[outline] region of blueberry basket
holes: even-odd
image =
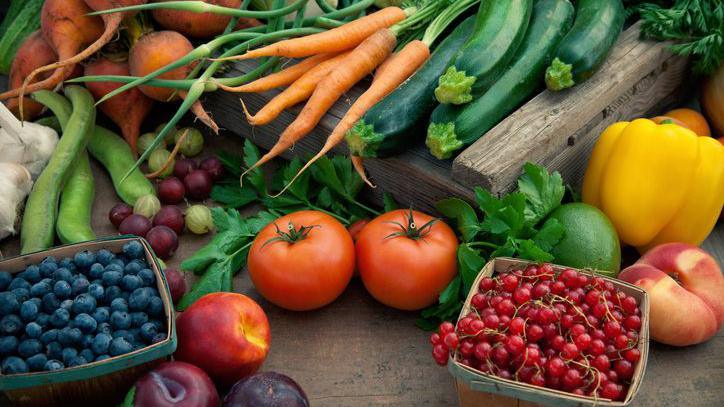
[[[145,252],[145,258],[154,274],[157,288],[163,303],[166,335],[164,340],[121,355],[59,370],[12,374],[0,374],[0,391],[4,392],[13,405],[25,406],[115,406],[137,379],[145,373],[164,361],[175,351],[177,343],[174,312],[168,285],[150,245],[143,238],[122,236],[56,247],[48,250],[10,258],[0,261],[0,269],[14,274],[22,272],[27,266],[40,263],[45,257],[53,256],[57,258],[71,257],[76,253],[84,250],[97,251],[105,249],[115,253],[121,252],[124,244],[134,241],[140,242]]]

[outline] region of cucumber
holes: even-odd
[[[468,38],[475,23],[475,15],[466,19],[439,44],[427,62],[409,79],[370,109],[346,136],[349,149],[352,154],[362,157],[386,157],[400,152],[405,149],[424,124],[426,119],[437,103],[434,97],[434,91],[439,77]]]
[[[439,80],[439,85],[435,90],[435,96],[440,103],[449,104],[464,104],[470,102],[473,98],[488,89],[510,63],[523,39],[529,23],[533,4],[533,0],[498,0],[494,1],[481,1],[477,17],[476,25],[470,38],[456,56],[454,63]]]
[[[535,3],[529,28],[512,64],[486,92],[470,104],[463,106],[455,106],[441,105],[436,108],[431,117],[426,143],[432,154],[439,159],[449,158],[457,150],[472,143],[493,127],[503,118],[540,89],[543,85],[543,73],[560,41],[570,28],[573,20],[574,8],[568,0],[540,0]]]
[[[8,74],[16,53],[25,38],[40,27],[40,15],[44,0],[14,0],[11,4],[7,14],[0,27],[0,73],[4,74]]]
[[[572,29],[562,40],[551,64],[547,69],[545,75],[545,80],[547,88],[553,91],[559,91],[573,86],[584,81],[593,75],[603,63],[614,45],[623,27],[625,19],[625,10],[621,0],[578,0],[576,16]]]

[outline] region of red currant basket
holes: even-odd
[[[448,369],[456,379],[460,407],[530,407],[538,405],[551,406],[628,406],[637,393],[644,376],[649,351],[649,300],[646,292],[640,288],[619,280],[597,275],[607,282],[611,282],[617,290],[636,299],[639,306],[641,323],[636,349],[640,352],[640,358],[636,364],[625,395],[621,393],[617,400],[575,394],[570,392],[538,386],[510,379],[502,378],[494,374],[484,372],[470,365],[464,364],[459,348],[448,359]],[[515,270],[522,270],[533,263],[517,259],[500,257],[493,259],[486,264],[475,280],[460,314],[459,320],[475,310],[472,304],[473,295],[477,294],[482,279]],[[571,267],[552,265],[556,275]],[[582,274],[593,275],[590,270],[573,269]]]

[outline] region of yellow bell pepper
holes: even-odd
[[[647,119],[638,119],[631,122],[619,122],[608,127],[601,135],[594,148],[584,177],[583,188],[583,201],[599,208],[610,218],[623,242],[635,246],[641,251],[664,242],[682,242],[698,245],[706,238],[713,228],[724,203],[724,146],[715,139],[708,137],[698,137],[692,131],[675,124],[657,124]]]

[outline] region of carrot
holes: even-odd
[[[340,62],[338,66],[321,81],[299,115],[284,131],[275,145],[251,167],[242,174],[242,178],[246,173],[276,157],[311,131],[318,123],[331,106],[346,92],[360,80],[369,74],[390,55],[396,44],[396,36],[391,30],[384,28],[376,32],[361,43]]]
[[[26,38],[20,47],[12,63],[9,75],[8,87],[11,89],[19,89],[27,75],[36,68],[58,60],[54,50],[44,39],[40,31],[36,31]],[[43,109],[43,105],[31,100],[25,101],[23,116],[25,120],[31,120],[39,115]],[[19,98],[12,98],[7,101],[7,106],[16,116],[20,117],[19,108]]]
[[[391,63],[384,67],[383,75],[378,75],[367,90],[355,101],[347,112],[330,134],[321,150],[305,165],[280,193],[284,192],[296,179],[302,173],[314,163],[342,141],[345,135],[370,108],[394,90],[407,79],[414,74],[416,70],[426,62],[430,55],[429,47],[423,41],[415,40],[409,43],[398,53],[390,58]],[[364,174],[363,167],[360,171],[362,160],[352,161],[363,180],[369,183]]]
[[[231,92],[238,92],[259,93],[283,86],[291,84],[310,70],[317,66],[322,62],[328,60],[337,54],[329,53],[312,56],[300,62],[278,72],[266,76],[246,84],[236,87],[227,86],[220,83],[217,85],[220,89]]]
[[[372,188],[376,188],[376,186],[367,178],[364,167],[363,162],[363,158],[355,155],[351,155],[350,158],[354,168],[358,174],[365,183]]]
[[[281,41],[264,47],[249,51],[242,55],[228,58],[229,59],[248,59],[261,57],[274,56],[297,58],[304,57],[320,53],[338,52],[354,48],[380,29],[389,27],[406,18],[406,12],[397,7],[386,7],[381,10],[338,27],[321,33]]]
[[[247,119],[250,124],[255,126],[267,124],[276,118],[282,111],[303,101],[308,99],[313,93],[318,84],[335,68],[345,59],[349,52],[345,52],[323,62],[308,71],[283,91],[270,100],[266,105],[253,116],[249,113],[242,100],[242,106]]]

